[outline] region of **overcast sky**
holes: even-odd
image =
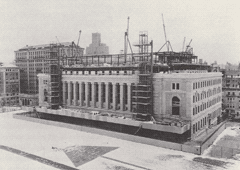
[[[75,41],[77,44],[79,30],[82,30],[79,46],[85,48],[91,43],[92,33],[97,32],[101,33],[101,40],[108,45],[111,53],[118,53],[124,48],[124,33],[127,27],[127,17],[130,17],[129,37],[131,44],[138,42],[138,36],[140,31],[148,31],[149,40],[153,40],[154,47],[154,51],[158,51],[165,42],[162,18],[163,13],[166,28],[167,38],[171,43],[174,51],[178,52],[182,49],[184,37],[186,37],[186,45],[192,40],[191,46],[194,48],[194,54],[210,63],[214,62],[223,63],[229,62],[238,64],[240,60],[240,0],[234,0],[170,0],[109,0],[27,0],[0,0],[0,61],[6,62],[10,62],[14,60],[14,51],[27,45],[31,45],[48,44],[56,41],[56,35],[60,42],[68,42]]]

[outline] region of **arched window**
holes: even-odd
[[[180,99],[179,98],[175,96],[175,97],[172,98],[172,115],[179,115],[180,113]]]

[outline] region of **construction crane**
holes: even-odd
[[[80,29],[79,34],[77,45],[74,43],[72,44],[74,45],[76,49],[75,60],[75,64],[77,64],[77,57],[80,56],[79,53],[78,46],[80,48],[79,44],[81,35],[81,31]],[[80,58],[81,62],[82,64],[82,58]]]
[[[184,51],[185,41],[186,37],[184,37],[183,45],[182,50],[183,53]]]
[[[79,36],[77,44],[78,47],[80,39],[81,33],[81,29],[79,32]]]
[[[163,28],[164,29],[165,41],[167,48],[168,53],[169,51],[169,47],[167,42],[168,42],[166,34],[166,31],[164,21],[163,14],[162,14]]]
[[[130,17],[128,17],[127,29],[124,36],[124,61],[126,64],[127,58],[127,49],[129,44],[129,46],[131,50],[132,55],[133,53],[132,48],[130,43],[128,35],[129,35],[129,21]]]
[[[157,51],[160,52],[162,48],[166,45],[167,49],[167,52],[169,52],[169,45],[172,51],[173,51],[170,41],[167,40],[167,36],[165,26],[163,15],[162,13],[163,28],[164,30],[165,41],[164,45]]]
[[[192,38],[189,43],[186,47],[185,53],[186,51],[187,53],[190,49],[189,48],[192,41]]]

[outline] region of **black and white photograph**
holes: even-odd
[[[234,0],[134,0],[0,0],[0,170],[169,170],[240,170],[240,1]]]

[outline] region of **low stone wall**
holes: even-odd
[[[3,112],[10,112],[14,111],[21,110],[21,107],[5,107],[7,106],[0,108],[0,113]]]
[[[201,147],[199,146],[197,146],[185,145],[183,143],[182,148],[183,153],[184,152],[193,153],[199,155],[201,155]]]
[[[170,149],[187,152],[197,154],[201,154],[200,151],[199,147],[186,145],[177,143],[170,142],[154,139],[138,136],[122,133],[100,129],[84,126],[76,125],[65,123],[47,120],[30,117],[29,117],[22,115],[14,114],[13,117],[19,119],[33,122],[40,123],[48,125],[52,125],[60,127],[68,128],[70,129],[82,131],[90,133],[98,134],[125,140],[139,143],[151,145],[164,148]]]
[[[201,154],[211,145],[212,145],[216,138],[223,132],[226,127],[226,126],[225,122],[221,124],[218,128],[206,141],[202,143],[201,148]]]

